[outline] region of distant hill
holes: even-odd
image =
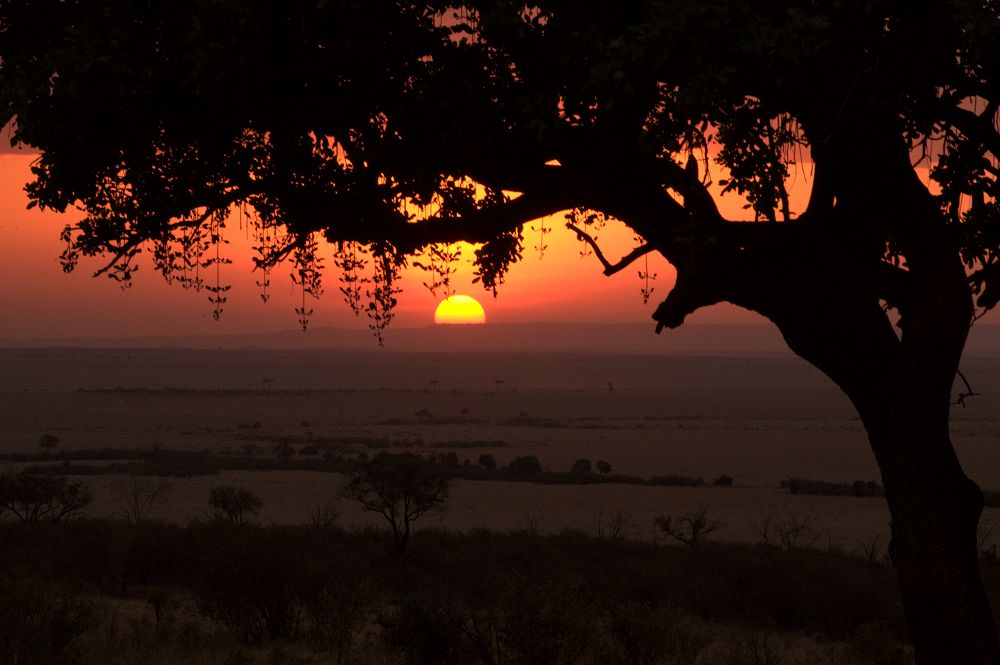
[[[517,351],[589,352],[636,354],[747,356],[787,357],[792,355],[776,328],[767,324],[691,324],[655,335],[652,324],[535,323],[502,323],[481,325],[430,326],[421,328],[390,328],[386,333],[384,350],[388,352]],[[0,346],[7,348],[72,347],[95,348],[214,348],[237,349],[353,349],[373,351],[379,348],[369,331],[356,329],[313,328],[305,332],[295,330],[227,335],[144,336],[121,338],[60,338],[0,340]],[[966,357],[1000,357],[1000,325],[974,325],[966,350]]]

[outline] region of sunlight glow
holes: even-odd
[[[464,295],[453,295],[442,301],[435,310],[434,318],[435,324],[485,324],[485,312],[481,304],[472,297]]]

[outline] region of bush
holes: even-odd
[[[203,576],[197,592],[197,602],[200,611],[220,624],[244,645],[256,645],[268,640],[289,639],[298,634],[303,612],[302,596],[311,585],[300,562],[304,549],[278,530],[259,530],[251,528],[252,532],[243,537],[224,539],[213,547],[212,558],[204,565]]]
[[[713,480],[713,485],[719,487],[732,487],[734,483],[734,479],[730,476],[726,475],[722,475]]]
[[[0,578],[0,665],[69,665],[87,662],[77,645],[80,636],[97,624],[91,606],[79,598],[60,591],[43,583],[24,578],[15,579],[6,571]]]
[[[495,459],[492,455],[488,454],[481,454],[478,460],[478,464],[485,469],[490,470],[495,470],[497,467],[497,463]]]
[[[781,487],[788,490],[790,494],[833,496],[876,497],[884,496],[884,488],[874,481],[863,481],[857,480],[850,483],[834,482],[797,478],[790,479],[781,481]]]
[[[598,460],[595,465],[599,473],[603,475],[611,473],[612,469],[612,465],[608,462],[604,460]]]
[[[579,459],[574,462],[569,471],[574,474],[587,475],[592,474],[592,465],[590,459]]]
[[[693,487],[701,487],[705,485],[704,479],[691,477],[675,474],[652,476],[649,483],[651,485],[670,486]]]
[[[539,474],[542,470],[541,464],[536,456],[522,456],[516,458],[510,462],[506,468],[512,474],[518,476],[530,476]]]

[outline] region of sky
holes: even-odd
[[[0,340],[78,337],[122,338],[145,335],[230,334],[245,332],[264,332],[297,328],[301,294],[289,279],[290,267],[278,268],[271,277],[271,300],[265,304],[260,297],[260,273],[253,271],[249,239],[232,219],[225,234],[230,243],[225,253],[234,263],[223,267],[222,282],[232,285],[221,318],[216,322],[207,292],[197,292],[166,284],[163,278],[143,262],[131,288],[125,290],[108,278],[90,276],[101,262],[82,260],[75,272],[64,274],[58,260],[62,246],[58,232],[79,213],[60,214],[26,209],[28,201],[22,187],[30,180],[31,153],[0,154],[0,280],[4,285],[2,300],[4,316],[0,318]],[[657,303],[668,293],[676,273],[659,255],[649,255],[648,272],[654,274],[652,298],[644,305],[638,271],[647,269],[642,259],[613,277],[605,277],[595,256],[580,257],[581,244],[564,226],[563,216],[547,217],[544,256],[538,251],[540,232],[537,221],[525,229],[525,258],[513,267],[497,298],[473,282],[472,246],[464,246],[453,282],[455,293],[471,295],[483,304],[488,322],[532,322],[627,323],[648,322]],[[421,284],[427,277],[412,267],[404,273],[394,328],[429,327],[443,294],[433,295]],[[323,298],[306,304],[314,310],[309,327],[367,328],[365,317],[357,318],[340,298],[334,270],[327,270]],[[598,235],[609,261],[628,252],[636,245],[630,232],[611,224]],[[758,316],[727,304],[696,312],[691,322],[762,322]],[[723,214],[742,218],[741,201],[734,196],[722,197]]]

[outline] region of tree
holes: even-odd
[[[410,539],[412,524],[423,516],[439,509],[447,499],[449,491],[448,481],[437,469],[421,456],[413,453],[380,453],[366,464],[362,470],[351,478],[345,489],[345,494],[359,503],[364,510],[381,514],[390,525],[396,555],[402,558]]]
[[[480,466],[487,470],[495,470],[497,467],[497,463],[494,457],[490,454],[484,453],[479,456],[478,463]]]
[[[583,458],[576,460],[570,469],[570,473],[581,475],[588,475],[592,473],[593,469],[590,459]]]
[[[506,467],[509,472],[517,476],[529,476],[536,475],[542,472],[542,467],[540,462],[536,456],[531,455],[527,456],[519,456],[512,460]]]
[[[598,460],[595,464],[596,468],[602,475],[606,475],[611,473],[612,467],[610,463],[604,460]]]
[[[59,437],[50,433],[46,433],[39,436],[39,446],[42,450],[45,456],[49,455],[53,449],[57,447],[60,443]]]
[[[209,503],[214,512],[215,520],[224,521],[234,526],[242,526],[250,515],[258,516],[263,504],[262,499],[250,489],[230,486],[218,486],[210,489]]]
[[[22,471],[17,473],[10,472],[0,475],[0,507],[12,513],[24,524],[36,524],[44,521],[55,523],[74,517],[93,501],[93,493],[87,484],[79,481],[69,481],[65,476],[51,476]]]
[[[112,497],[117,505],[118,515],[137,528],[141,528],[158,509],[165,503],[167,493],[171,487],[165,482],[155,482],[148,479],[122,478],[117,480],[112,484],[111,491]]]
[[[984,502],[980,490],[964,474],[949,436],[949,407],[964,343],[973,320],[1000,301],[1000,208],[997,203],[1000,138],[995,116],[1000,100],[1000,19],[990,1],[895,2],[671,0],[496,2],[300,3],[294,8],[219,0],[132,3],[17,0],[0,5],[3,122],[17,117],[11,141],[41,149],[28,192],[36,205],[61,211],[77,205],[86,215],[64,231],[67,270],[82,256],[103,256],[102,272],[127,281],[144,249],[161,272],[187,286],[202,286],[191,266],[217,266],[227,211],[240,206],[258,238],[259,268],[269,270],[288,257],[303,298],[321,291],[320,238],[333,243],[347,303],[367,315],[377,335],[392,318],[397,271],[408,255],[459,240],[474,242],[479,280],[493,291],[523,252],[523,224],[568,209],[568,230],[592,249],[609,276],[656,251],[677,268],[677,283],[653,313],[657,331],[677,327],[698,308],[727,301],[762,314],[777,326],[791,349],[829,376],[856,406],[881,472],[893,524],[890,551],[919,663],[1000,663],[1000,645],[978,568],[975,532]],[[641,240],[618,262],[601,253],[594,231],[608,219],[620,220]],[[723,217],[709,169],[716,169],[720,191],[746,199],[749,220]],[[809,203],[797,213],[787,191],[794,169],[811,174]],[[447,276],[448,261],[423,261],[432,288]],[[207,285],[217,314],[226,300],[224,284]],[[928,167],[933,182],[922,182],[913,163]]]
[[[721,528],[722,524],[718,521],[708,517],[708,506],[700,505],[675,517],[665,516],[656,517],[654,522],[664,533],[669,535],[678,541],[687,545],[694,546],[703,543],[711,533]]]

